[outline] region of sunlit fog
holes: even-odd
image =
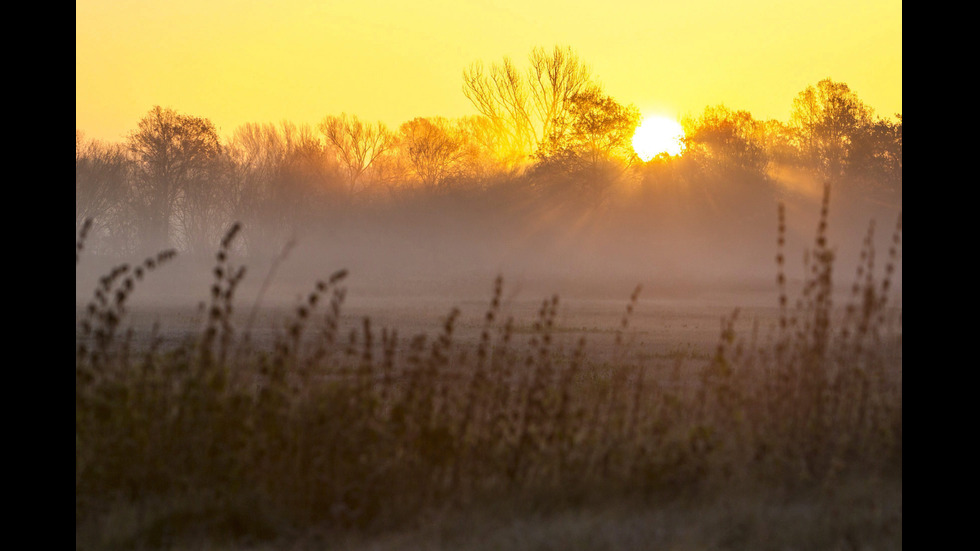
[[[577,17],[582,37],[604,33],[604,47],[536,46],[515,53],[519,23],[492,30],[508,39],[508,48],[469,47],[469,9],[452,2],[411,3],[446,24],[409,24],[371,3],[294,1],[270,13],[261,2],[85,4],[77,66],[89,78],[118,54],[164,64],[152,76],[118,66],[125,83],[94,101],[89,88],[75,99],[94,128],[76,127],[76,550],[155,549],[435,550],[636,549],[901,549],[902,534],[902,298],[903,120],[900,112],[879,111],[881,81],[763,67],[776,86],[748,89],[756,73],[734,62],[776,40],[731,23],[728,3],[660,6],[650,20],[671,22],[689,9],[684,35],[663,39],[629,10],[617,10],[613,34],[591,13]],[[685,66],[671,73],[674,51],[706,48],[694,35],[703,18],[715,21],[709,41],[752,38],[708,50],[714,79]],[[670,79],[684,80],[711,101],[683,111],[669,106]],[[791,3],[756,3],[772,33]],[[559,28],[577,8],[556,3],[540,30]],[[495,2],[488,18],[529,17],[524,8]],[[117,103],[132,111],[126,132],[111,137]],[[754,112],[741,101],[752,96],[785,108]],[[438,47],[422,70],[412,47]],[[814,23],[821,49],[842,47]],[[331,49],[331,29],[357,39]],[[107,8],[134,24],[112,27]],[[445,71],[460,51],[479,53]],[[133,112],[132,98],[153,98]]]
[[[197,303],[208,297],[213,259],[224,234],[236,223],[242,226],[229,250],[230,261],[247,268],[236,298],[242,305],[290,303],[323,275],[343,268],[350,271],[351,298],[435,296],[447,299],[481,299],[499,274],[512,292],[531,301],[554,292],[569,298],[625,298],[636,284],[645,286],[644,298],[703,294],[774,293],[779,205],[785,209],[785,270],[790,283],[804,280],[806,252],[813,248],[825,193],[829,196],[826,237],[834,250],[839,288],[849,287],[868,231],[879,257],[885,254],[901,208],[901,120],[881,117],[844,83],[825,78],[785,100],[794,107],[788,120],[758,120],[747,112],[714,105],[679,122],[663,117],[642,118],[637,108],[607,94],[587,64],[570,48],[533,49],[516,81],[503,80],[507,63],[474,64],[463,71],[463,91],[475,113],[460,118],[416,117],[395,128],[348,113],[327,114],[318,124],[249,123],[222,137],[206,117],[154,105],[135,124],[126,141],[115,143],[86,138],[83,130],[76,131],[76,226],[92,221],[75,279],[77,302],[87,302],[98,278],[113,266],[172,249],[178,253],[166,270],[147,278],[133,295],[132,303]],[[538,81],[534,74],[556,74],[553,81]]]

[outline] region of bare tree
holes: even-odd
[[[495,133],[499,136],[503,147],[501,153],[505,156],[523,156],[534,150],[536,145],[529,107],[527,86],[523,76],[516,68],[511,60],[505,57],[501,64],[493,64],[487,72],[481,62],[474,62],[464,73],[464,93],[480,114],[490,121]]]
[[[529,58],[530,66],[522,73],[507,56],[498,64],[493,64],[487,69],[479,62],[475,62],[463,72],[463,92],[480,114],[487,118],[504,143],[506,156],[517,157],[525,160],[538,149],[541,144],[555,133],[562,134],[566,129],[555,125],[557,121],[562,121],[573,97],[593,85],[590,70],[569,47],[556,47],[549,53],[539,47],[532,50]]]
[[[562,137],[567,129],[565,113],[573,106],[576,97],[587,92],[597,97],[600,93],[597,85],[592,80],[591,71],[568,46],[563,48],[556,46],[550,54],[540,47],[534,49],[530,56],[529,83],[537,121],[540,126],[535,133],[537,145],[553,136]]]
[[[377,159],[390,149],[394,142],[394,136],[383,123],[369,124],[361,121],[358,117],[344,113],[339,116],[326,116],[319,126],[320,130],[335,149],[339,160],[346,173],[348,192],[351,196],[355,193],[358,180],[372,164]]]
[[[465,152],[465,141],[461,131],[444,118],[416,118],[400,125],[400,145],[409,162],[412,170],[421,183],[428,186],[437,186],[443,182],[445,178],[460,170],[459,164]]]
[[[91,219],[93,224],[89,234],[96,238],[91,242],[98,243],[110,237],[114,244],[121,247],[126,247],[124,235],[130,221],[127,216],[128,203],[130,198],[130,180],[132,165],[124,146],[95,140],[85,140],[80,131],[76,130],[76,228],[80,228],[86,219]]]
[[[507,158],[500,153],[507,148],[502,136],[495,128],[493,121],[482,115],[473,115],[457,119],[457,124],[465,140],[464,149],[464,158],[465,170],[468,174],[484,177],[508,173],[526,163],[525,156]]]
[[[307,125],[299,126],[285,121],[277,125],[249,123],[236,129],[226,149],[233,162],[236,186],[234,206],[235,218],[254,230],[245,232],[244,237],[250,253],[260,254],[279,250],[283,244],[297,235],[301,227],[313,217],[321,214],[313,211],[325,205],[323,199],[341,197],[344,193],[333,155],[313,128]]]

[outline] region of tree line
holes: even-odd
[[[521,197],[540,205],[571,204],[592,210],[628,193],[634,207],[655,206],[669,197],[686,196],[686,207],[724,209],[749,197],[786,192],[776,184],[780,174],[797,173],[876,200],[900,204],[902,176],[902,117],[880,118],[845,84],[827,78],[798,92],[788,121],[755,119],[749,112],[718,105],[683,119],[685,152],[677,158],[664,154],[643,163],[632,149],[631,138],[640,121],[640,111],[607,95],[589,67],[568,47],[534,48],[523,69],[509,58],[487,65],[477,61],[463,71],[463,91],[477,113],[460,118],[417,117],[394,129],[350,114],[328,115],[317,125],[245,123],[223,141],[210,120],[154,105],[120,144],[88,139],[76,128],[76,230],[89,218],[93,245],[122,255],[171,247],[191,253],[209,253],[233,220],[261,230],[242,242],[249,253],[268,252],[303,227],[357,215],[360,209],[395,208],[439,195],[465,193],[470,201],[486,203],[489,197]]]

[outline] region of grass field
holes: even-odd
[[[76,549],[894,549],[902,547],[902,339],[900,298],[892,297],[891,278],[900,264],[901,225],[895,232],[879,275],[871,246],[866,246],[852,287],[832,283],[834,256],[819,225],[803,281],[786,281],[781,219],[776,281],[770,293],[728,294],[720,290],[683,295],[626,288],[620,302],[604,297],[512,294],[505,278],[488,282],[484,300],[420,295],[356,296],[344,270],[315,282],[291,305],[253,311],[237,299],[244,272],[230,253],[236,229],[229,231],[216,252],[210,295],[199,309],[128,307],[146,280],[166,276],[170,252],[107,273],[88,300],[76,308]],[[84,231],[76,244],[76,268],[83,260]]]

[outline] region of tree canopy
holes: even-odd
[[[248,247],[269,250],[305,226],[350,215],[352,205],[395,203],[405,197],[404,191],[452,193],[458,190],[499,201],[501,196],[525,194],[543,201],[578,198],[578,204],[603,202],[615,192],[625,196],[635,189],[649,190],[644,201],[664,200],[664,189],[682,190],[717,209],[735,209],[740,197],[764,197],[795,188],[800,180],[831,183],[841,189],[856,189],[880,202],[900,205],[902,184],[902,118],[880,119],[846,84],[826,78],[804,89],[792,99],[789,120],[757,120],[747,111],[716,105],[683,120],[686,148],[680,156],[662,155],[644,163],[633,150],[632,138],[642,118],[638,109],[607,94],[587,66],[569,47],[533,48],[523,69],[507,58],[487,66],[477,61],[463,71],[463,91],[476,113],[453,119],[436,116],[412,118],[393,131],[380,122],[370,123],[348,113],[325,116],[317,126],[249,123],[236,129],[224,144],[209,119],[154,105],[138,122],[123,144],[88,140],[76,129],[76,225],[93,218],[93,233],[119,250],[176,248],[203,252],[234,219],[266,230],[246,240]]]

